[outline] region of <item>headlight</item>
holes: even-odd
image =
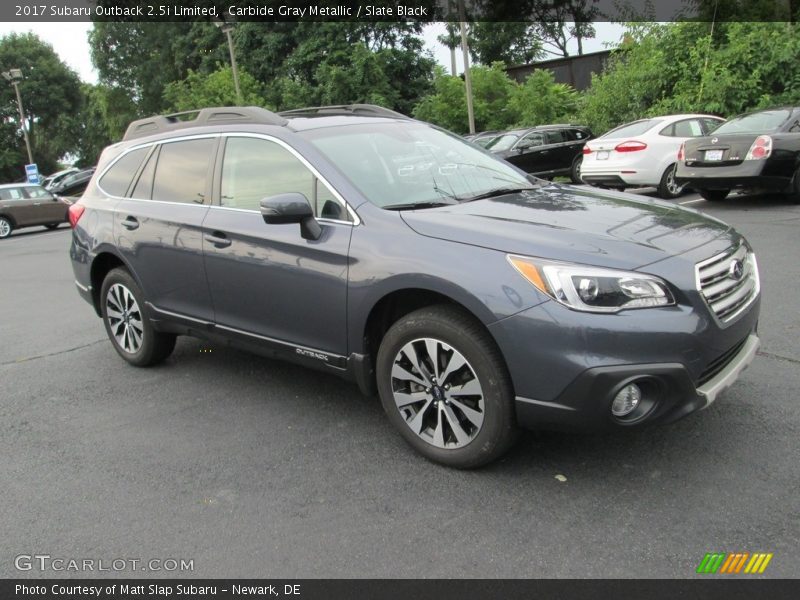
[[[556,262],[515,255],[507,255],[508,260],[518,272],[537,288],[557,301],[575,310],[591,312],[613,313],[626,309],[656,307],[674,305],[675,301],[665,282],[659,278],[645,274]]]

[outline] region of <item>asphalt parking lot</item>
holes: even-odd
[[[480,471],[460,472],[429,463],[407,447],[385,419],[377,400],[362,397],[355,386],[333,377],[182,337],[173,356],[163,366],[142,370],[127,366],[113,351],[100,321],[76,293],[68,258],[69,228],[20,230],[0,244],[0,506],[0,577],[81,576],[70,572],[16,571],[13,558],[24,553],[69,558],[193,559],[195,577],[361,578],[584,577],[691,577],[706,552],[774,552],[764,577],[795,577],[800,571],[800,309],[800,207],[780,198],[738,196],[713,205],[690,194],[679,201],[732,223],[749,238],[759,257],[763,294],[760,355],[738,383],[709,409],[669,426],[609,437],[527,432],[506,458]],[[123,571],[88,575],[157,576],[181,573]]]

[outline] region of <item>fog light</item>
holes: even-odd
[[[617,417],[622,417],[626,416],[636,409],[640,402],[642,397],[642,393],[640,387],[633,382],[623,387],[616,395],[612,403],[611,410],[613,415]]]

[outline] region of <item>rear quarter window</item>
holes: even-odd
[[[100,179],[99,184],[102,189],[110,195],[120,197],[125,196],[131,182],[149,148],[141,148],[132,151],[124,155],[113,164]]]

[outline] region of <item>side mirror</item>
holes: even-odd
[[[260,202],[260,211],[266,224],[285,224],[300,223],[301,234],[304,239],[315,240],[319,239],[322,233],[322,228],[316,220],[308,200],[302,193],[292,192],[263,198]]]
[[[519,144],[516,148],[516,151],[521,153],[522,152],[528,150],[532,147],[532,143],[521,143],[523,144]]]

